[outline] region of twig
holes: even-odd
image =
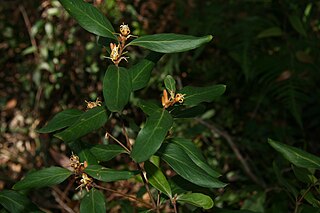
[[[129,150],[132,150],[132,147],[127,133],[125,127],[123,123],[122,127],[122,131],[126,139],[127,147],[129,147]]]
[[[307,189],[301,196],[298,200],[298,198],[296,198],[296,201],[294,213],[297,213],[298,211],[299,206],[300,206],[302,201],[311,189],[313,187],[318,183],[316,182],[320,182],[318,181],[317,180],[314,184],[310,185]]]
[[[197,121],[208,128],[213,133],[219,134],[221,136],[225,139],[238,159],[242,165],[246,174],[257,184],[263,187],[264,189],[266,186],[266,185],[263,181],[258,179],[257,176],[254,175],[246,161],[240,152],[238,148],[234,142],[229,134],[221,130],[220,130],[212,124],[210,124],[202,119],[198,118],[196,118]]]
[[[69,206],[65,204],[63,200],[61,198],[61,194],[62,192],[58,189],[56,188],[58,187],[53,187],[52,190],[53,188],[52,194],[54,197],[56,201],[63,209],[69,213],[74,213],[76,212],[72,210]]]
[[[37,61],[39,60],[39,56],[37,43],[33,35],[32,36],[31,28],[32,28],[29,17],[28,16],[24,7],[25,6],[19,5],[19,9],[22,15],[26,26],[28,31],[29,36],[31,43],[31,44],[35,49],[34,54],[36,62]]]
[[[142,200],[130,195],[126,194],[123,193],[116,190],[111,189],[100,186],[94,183],[92,185],[93,187],[107,191],[118,194],[126,198],[131,199],[135,201],[143,204],[149,208],[152,208],[152,206],[148,203]]]
[[[114,140],[122,147],[128,152],[126,153],[130,153],[130,150],[125,146],[117,139],[114,137],[108,132],[106,132],[105,137],[107,140],[107,137],[110,137]]]

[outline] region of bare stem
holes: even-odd
[[[100,186],[94,183],[92,185],[93,187],[107,191],[118,194],[128,199],[130,199],[143,204],[149,208],[152,208],[152,206],[148,203],[142,200],[130,195],[126,194],[123,193],[115,190]]]
[[[115,141],[122,147],[128,152],[126,153],[130,153],[130,150],[125,146],[117,139],[114,137],[108,132],[106,132],[105,138],[110,137]]]

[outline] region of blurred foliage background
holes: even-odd
[[[209,85],[215,83],[227,84],[227,93],[213,104],[208,104],[206,112],[196,120],[184,120],[175,128],[187,137],[191,137],[203,151],[211,165],[221,168],[225,181],[231,184],[224,189],[216,192],[216,206],[232,209],[249,209],[257,212],[292,211],[294,202],[276,175],[272,165],[275,161],[286,180],[295,186],[300,184],[294,180],[290,167],[267,143],[268,137],[303,149],[314,154],[320,154],[320,88],[318,84],[320,80],[320,1],[260,0],[253,1],[215,0],[173,0],[130,0],[96,0],[91,2],[101,10],[116,27],[124,22],[129,24],[134,35],[138,35],[170,32],[200,36],[210,34],[214,36],[213,42],[192,52],[167,55],[161,59],[154,71],[148,87],[132,95],[133,103],[139,98],[155,99],[159,101],[164,77],[168,74],[174,76],[179,85]],[[102,79],[106,69],[111,62],[103,58],[107,54],[103,43],[98,42],[97,38],[84,30],[71,18],[56,0],[26,0],[22,2],[15,0],[0,1],[0,107],[1,111],[0,158],[0,189],[9,188],[27,172],[34,169],[61,163],[58,159],[70,151],[51,135],[39,135],[34,131],[43,125],[56,113],[67,108],[86,109],[85,100],[94,100],[98,97],[102,98]],[[49,192],[44,198],[34,197],[36,204],[42,199],[44,208],[61,209]],[[146,53],[138,48],[130,48],[129,53],[129,65],[134,63]],[[127,111],[137,123],[142,122],[143,118],[140,111],[128,106]],[[308,203],[314,207],[318,204]]]

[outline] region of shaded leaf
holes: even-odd
[[[164,80],[164,82],[166,89],[170,92],[168,93],[172,92],[175,93],[176,89],[176,83],[174,79],[171,75],[167,75]]]
[[[77,154],[78,157],[79,155],[80,162],[82,162],[86,161],[88,165],[97,164],[98,162],[96,158],[93,153],[92,153],[90,149],[91,145],[91,144],[86,143],[82,141],[76,141],[69,143],[70,148],[74,151],[73,152]]]
[[[47,125],[36,131],[39,133],[48,133],[56,131],[70,126],[76,122],[83,113],[82,111],[75,109],[67,109],[55,115],[47,124]]]
[[[144,127],[142,128],[137,137],[132,149],[131,156],[136,162],[141,162],[146,160],[150,158],[160,147],[173,123],[173,120],[170,114],[166,110],[162,110],[162,112],[153,112],[147,120]]]
[[[297,148],[274,141],[271,139],[269,139],[268,142],[271,146],[279,152],[289,161],[295,165],[299,167],[306,168],[320,169],[320,158],[316,156]]]
[[[0,204],[7,210],[12,213],[16,213],[35,212],[40,212],[35,204],[32,203],[26,196],[21,194],[18,192],[11,190],[2,190],[0,193]]]
[[[144,162],[144,166],[148,180],[149,183],[158,190],[165,194],[170,198],[172,197],[171,189],[169,184],[165,176],[162,172],[160,168],[159,168],[149,161]]]
[[[27,174],[25,178],[18,182],[13,186],[13,189],[18,190],[29,189],[34,188],[38,188],[55,185],[61,183],[71,175],[72,175],[72,172],[66,169],[59,167],[50,167],[44,169]]]
[[[107,70],[104,77],[103,84],[103,93],[106,105],[109,110],[113,112],[119,112],[123,110],[124,106],[128,103],[131,92],[132,87],[131,84],[131,78],[129,72],[128,74],[128,70],[122,67],[118,67],[114,65],[110,65]]]
[[[82,114],[77,122],[63,131],[54,135],[56,137],[66,142],[70,142],[75,140],[101,127],[106,123],[107,119],[107,113],[103,106],[93,108]]]
[[[132,91],[135,91],[144,88],[148,83],[149,82],[152,70],[156,63],[156,62],[164,55],[159,53],[153,52],[152,52],[144,59],[143,59],[136,64],[134,65],[130,68],[128,70],[131,77],[132,85]]]
[[[303,24],[301,20],[298,16],[294,15],[290,15],[289,18],[289,20],[293,28],[300,34],[305,37],[307,37],[307,33],[305,29],[304,28]]]
[[[212,36],[210,35],[201,37],[197,37],[188,35],[172,34],[153,34],[155,35],[150,35],[142,36],[130,42],[128,45],[138,46],[146,48],[156,52],[165,53],[183,52],[186,51],[197,48],[203,44],[207,43],[212,40]]]
[[[141,100],[138,105],[139,105],[139,106],[145,114],[150,115],[156,112],[161,112],[163,108],[159,105],[157,105],[156,101],[149,101]]]
[[[292,164],[292,168],[294,173],[298,180],[302,181],[303,182],[308,184],[312,184],[316,183],[317,179],[308,169],[297,167],[293,165]]]
[[[273,169],[275,173],[279,183],[287,189],[285,190],[287,190],[293,195],[292,199],[295,199],[298,195],[298,191],[295,186],[294,186],[288,181],[284,178],[282,176],[278,167],[274,161],[273,164]]]
[[[127,153],[126,152],[121,146],[114,144],[110,144],[106,145],[102,144],[97,144],[99,145],[95,145],[90,148],[91,153],[95,156],[97,160],[102,161],[108,161],[110,160],[119,154],[123,153]]]
[[[213,207],[213,200],[208,196],[204,194],[200,193],[189,193],[187,194],[182,194],[177,197],[177,201],[179,202],[188,203],[198,207],[202,207],[204,209],[209,209]]]
[[[82,27],[88,31],[96,35],[111,38],[116,40],[117,39],[115,35],[114,34],[115,31],[112,26],[109,20],[96,8],[92,5],[82,0],[59,0],[62,5],[68,12],[79,24]]]
[[[261,39],[262,38],[267,38],[271,37],[282,36],[283,32],[282,32],[281,28],[277,27],[273,27],[266,29],[261,32],[258,34],[257,38]]]
[[[183,104],[186,105],[196,105],[202,102],[210,102],[214,100],[225,92],[226,87],[227,86],[219,84],[221,85],[216,85],[205,87],[196,87],[188,86],[183,88],[179,93],[185,94],[185,96]]]
[[[204,105],[198,105],[196,106],[184,109],[181,109],[181,107],[177,107],[172,110],[171,113],[174,118],[193,118],[200,115],[204,113],[206,108]]]
[[[185,179],[197,185],[210,188],[220,188],[226,186],[226,184],[211,176],[206,172],[196,165],[183,150],[177,145],[173,143],[166,143],[161,146],[158,153],[163,160],[168,163],[170,167]]]
[[[126,180],[134,176],[140,172],[138,171],[122,171],[110,169],[99,165],[89,165],[84,171],[89,175],[94,178],[105,182],[110,182],[120,180]]]
[[[106,211],[106,205],[105,198],[102,192],[94,188],[92,188],[84,197],[81,201],[80,208],[80,213],[89,213],[87,212],[94,213],[105,213]]]
[[[191,159],[196,165],[205,171],[211,176],[215,178],[216,178],[222,175],[220,174],[208,165],[206,161],[201,152],[191,140],[180,138],[173,138],[172,141],[182,148],[185,152]]]

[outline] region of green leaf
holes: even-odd
[[[123,153],[127,153],[126,152],[121,146],[114,144],[105,145],[103,144],[97,144],[99,145],[95,145],[90,148],[91,153],[95,156],[97,160],[102,161],[108,161],[110,160],[119,154]]]
[[[165,86],[169,93],[171,92],[175,93],[176,91],[176,83],[174,79],[171,75],[167,75],[164,80],[164,82]]]
[[[261,39],[262,38],[266,38],[273,37],[282,36],[283,32],[282,32],[281,28],[277,27],[273,27],[266,29],[259,33],[257,37],[257,38]]]
[[[132,91],[135,91],[144,88],[148,83],[149,82],[152,70],[156,63],[156,62],[164,55],[159,53],[153,52],[152,52],[144,59],[143,59],[138,63],[134,65],[130,68],[128,70],[130,74],[132,83]]]
[[[128,102],[131,92],[132,87],[131,84],[131,78],[129,72],[128,74],[128,70],[122,67],[118,67],[114,65],[110,65],[108,68],[104,77],[103,84],[103,93],[106,105],[109,110],[113,112],[120,112]]]
[[[197,185],[210,188],[221,188],[227,185],[226,184],[211,176],[206,172],[196,165],[183,150],[177,145],[173,143],[166,143],[161,146],[158,153],[163,160],[168,163],[171,168],[181,176],[185,179]]]
[[[204,113],[206,108],[204,105],[196,105],[198,106],[190,107],[192,108],[181,109],[181,107],[177,107],[175,108],[171,111],[171,115],[175,118],[193,118],[200,115]]]
[[[120,180],[126,180],[133,177],[134,176],[140,172],[138,171],[122,171],[110,169],[99,165],[89,165],[84,171],[89,175],[94,178],[98,180],[106,182],[110,182]]]
[[[149,115],[149,116],[155,112],[159,112],[159,113],[161,112],[163,108],[154,101],[149,101],[141,100],[138,105],[139,105],[139,106],[145,114]],[[160,104],[160,99],[159,102]]]
[[[80,207],[80,213],[89,213],[87,212],[94,213],[105,213],[106,211],[106,205],[105,198],[102,192],[94,188],[92,188],[84,197],[81,202]]]
[[[76,141],[69,143],[69,147],[73,150],[73,152],[77,154],[78,157],[79,155],[80,162],[82,162],[86,161],[88,165],[97,164],[98,164],[98,162],[94,155],[90,150],[91,144],[83,142],[84,141]]]
[[[183,88],[179,93],[184,94],[185,94],[185,96],[183,104],[186,105],[196,105],[202,102],[210,102],[214,100],[218,97],[222,95],[225,91],[226,87],[225,85],[212,85],[214,86],[202,87],[196,87],[188,86]]]
[[[39,133],[48,133],[56,131],[70,126],[76,122],[83,113],[82,111],[75,109],[67,109],[55,115],[47,124],[47,125],[36,131]]]
[[[308,169],[297,167],[293,165],[292,164],[292,168],[294,173],[298,180],[302,181],[303,182],[308,184],[312,184],[316,183],[317,179]]]
[[[72,172],[66,169],[59,167],[50,167],[44,169],[27,174],[25,178],[18,182],[13,186],[13,189],[17,190],[21,190],[34,188],[38,188],[55,185],[61,183],[71,175],[72,175]]]
[[[79,24],[82,27],[88,31],[96,35],[110,38],[115,40],[117,39],[115,35],[114,34],[115,31],[110,22],[99,10],[92,5],[82,0],[59,0],[62,5],[68,12]]]
[[[297,148],[287,145],[269,139],[268,142],[271,146],[279,152],[289,161],[295,165],[299,167],[310,169],[312,168],[315,169],[320,169],[320,158],[314,155]]]
[[[30,201],[26,196],[21,194],[18,192],[11,190],[4,190],[0,192],[0,204],[7,210],[12,213],[16,213],[35,212],[39,212],[37,206]]]
[[[215,178],[216,178],[222,175],[220,174],[208,165],[206,161],[201,152],[192,141],[186,139],[180,138],[173,138],[172,141],[185,151],[185,152],[191,159],[196,165],[205,171],[211,176]]]
[[[133,146],[132,152],[131,153],[131,157],[138,163],[146,160],[150,158],[160,147],[173,123],[173,120],[170,114],[166,110],[162,110],[162,112],[154,112],[147,120],[145,125],[139,133]]]
[[[158,190],[165,194],[170,198],[172,198],[172,195],[170,186],[165,176],[162,172],[160,168],[159,168],[149,161],[144,162],[144,166],[149,183]]]
[[[303,23],[302,23],[300,18],[298,16],[294,15],[290,15],[289,18],[289,20],[293,28],[300,34],[305,37],[307,37],[307,33],[305,29],[304,28]]]
[[[291,194],[288,194],[292,196],[292,199],[296,199],[298,195],[298,191],[295,186],[292,185],[289,181],[282,177],[281,173],[275,161],[273,163],[273,169],[275,173],[279,183],[287,189]]]
[[[128,45],[138,46],[146,48],[156,52],[165,53],[169,53],[182,52],[190,50],[197,48],[203,44],[207,43],[212,40],[212,36],[210,35],[201,37],[197,37],[188,35],[170,34],[153,34],[155,35],[150,35],[142,36],[130,42]]]
[[[204,194],[200,193],[190,193],[186,194],[182,194],[177,197],[177,201],[180,202],[184,203],[188,203],[198,207],[202,207],[204,209],[211,209],[213,206],[213,200],[208,196]]]
[[[70,142],[75,140],[103,126],[106,122],[108,117],[107,118],[107,113],[103,106],[93,108],[82,114],[77,122],[63,131],[54,135],[56,137],[66,142]]]

